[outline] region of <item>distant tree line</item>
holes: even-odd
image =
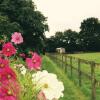
[[[100,20],[99,22],[98,18],[90,17],[92,18],[88,18],[84,20],[83,21],[81,24],[80,28],[80,32],[77,32],[70,29],[66,30],[63,32],[56,32],[54,36],[52,36],[49,38],[47,38],[46,43],[46,51],[51,52],[55,52],[56,48],[60,47],[64,47],[65,48],[67,52],[71,52],[84,51],[100,51]]]

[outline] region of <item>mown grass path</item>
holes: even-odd
[[[64,69],[62,69],[55,64],[51,59],[46,56],[44,56],[43,59],[43,64],[42,65],[44,70],[48,70],[48,72],[55,73],[60,80],[64,83],[65,90],[64,93],[64,97],[59,100],[87,100],[87,98],[85,96],[78,87],[75,86],[73,82],[68,79],[67,76],[63,70]]]

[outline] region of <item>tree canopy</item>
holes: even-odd
[[[43,49],[44,42],[43,42],[45,38],[44,32],[47,31],[48,31],[48,26],[46,22],[47,18],[39,11],[37,11],[36,6],[32,0],[0,0],[0,26],[3,26],[1,27],[0,28],[0,34],[4,34],[5,32],[5,36],[6,34],[8,38],[11,38],[7,35],[9,34],[10,36],[13,32],[18,31],[23,33],[24,39],[24,45],[20,47],[27,48],[31,48],[31,49],[33,48],[37,50],[41,50],[42,47]]]
[[[49,50],[54,50],[55,52],[55,49],[59,47],[63,47],[65,48],[67,52],[83,51],[100,51],[100,22],[98,18],[90,17],[91,18],[84,19],[81,23],[80,28],[80,32],[77,32],[70,29],[66,30],[63,32],[59,32],[59,31],[55,33],[55,35],[52,39],[52,37],[48,39],[48,43],[47,48],[49,48]],[[51,44],[55,45],[54,44],[56,45],[52,47]]]
[[[57,49],[55,48],[63,47],[67,50],[65,51],[71,52],[75,51],[79,48],[78,47],[77,43],[78,45],[77,41],[78,37],[78,33],[74,31],[70,30],[72,29],[67,29],[69,30],[65,30],[64,32],[59,32],[59,31],[55,33],[55,36],[50,37],[52,38],[47,39],[48,43],[47,41],[47,50],[51,51],[49,52],[53,52]]]
[[[98,19],[96,18],[90,17],[92,18],[88,18],[84,20],[83,21],[81,24],[80,28],[81,30],[79,34],[80,39],[80,43],[83,49],[84,50],[88,51],[86,50],[93,51],[99,51],[100,49],[100,23]]]

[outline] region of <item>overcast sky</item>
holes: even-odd
[[[64,31],[65,29],[69,29],[69,28],[76,31],[79,31],[80,24],[83,20],[84,19],[88,18],[89,17],[95,17],[100,19],[100,0],[32,0],[34,1],[36,5],[38,10],[42,12],[44,15],[44,16],[48,17],[48,22],[47,20],[50,30],[48,33],[46,33],[47,38],[48,37],[54,35],[55,32],[58,31]]]

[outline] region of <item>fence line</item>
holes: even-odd
[[[57,61],[59,61],[60,64],[61,62],[62,69],[63,67],[66,73],[68,70],[68,66],[70,69],[70,74],[72,78],[73,70],[76,70],[78,73],[78,80],[79,86],[82,86],[82,75],[86,76],[86,78],[87,76],[89,80],[91,80],[92,89],[91,92],[91,100],[96,100],[96,85],[97,83],[100,84],[100,81],[96,80],[95,73],[95,67],[98,65],[100,65],[100,63],[95,63],[94,61],[90,61],[78,58],[72,57],[73,56],[68,56],[63,54],[59,54],[59,57],[58,54],[53,54],[55,53],[51,54],[52,53],[46,55],[53,58]],[[86,73],[81,70],[81,63],[87,64],[90,65],[91,70],[91,74],[90,75]],[[78,63],[78,68],[75,68],[73,65],[73,59],[76,59]],[[66,59],[69,59],[69,63],[68,65],[68,60]]]

